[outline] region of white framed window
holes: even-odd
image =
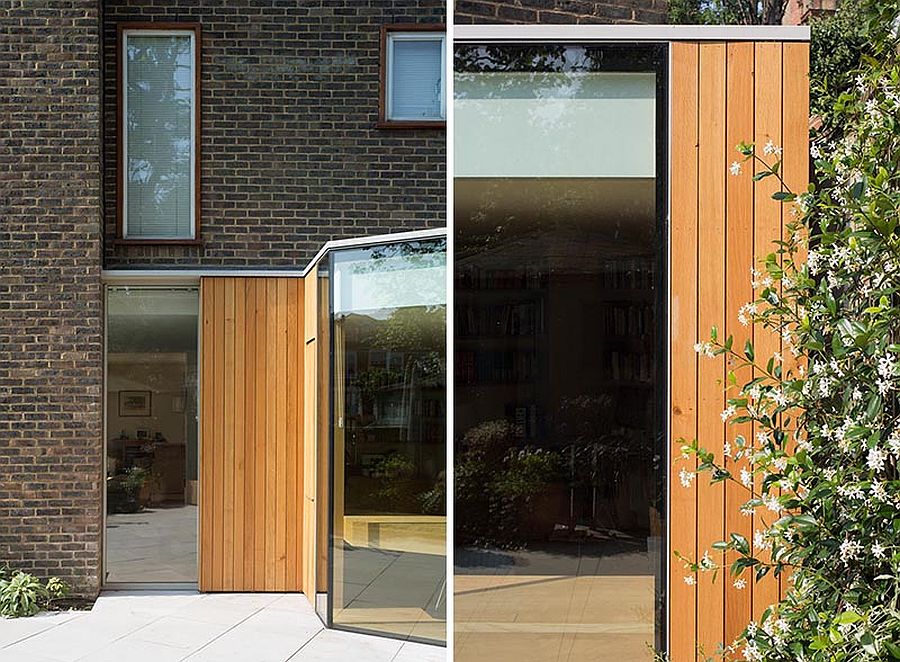
[[[412,124],[435,125],[443,126],[446,116],[446,83],[444,74],[446,59],[446,41],[443,26],[403,26],[386,26],[383,31],[382,58],[382,97],[380,121],[385,125],[398,124],[406,126]]]
[[[192,24],[168,24],[164,26],[132,27],[119,25],[119,117],[118,200],[119,238],[125,240],[150,241],[195,241],[199,234],[199,184],[198,180],[199,108],[199,79],[198,62],[199,26]]]

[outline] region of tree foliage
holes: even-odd
[[[753,438],[734,437],[721,449],[708,449],[696,440],[683,442],[684,455],[697,458],[698,472],[710,474],[713,483],[730,482],[747,494],[741,512],[753,515],[755,532],[751,539],[732,532],[726,540],[713,542],[701,559],[685,559],[686,583],[693,584],[727,568],[737,588],[771,574],[783,577],[789,589],[783,600],[765,609],[759,622],[750,623],[737,642],[724,642],[723,658],[753,661],[829,661],[900,660],[900,229],[900,73],[897,6],[873,1],[865,5],[861,18],[870,53],[829,112],[831,122],[844,128],[840,136],[821,137],[811,147],[817,182],[806,191],[790,191],[784,184],[774,197],[794,207],[796,217],[759,270],[752,275],[755,299],[744,306],[740,320],[756,326],[756,335],[778,334],[784,352],[763,357],[749,341],[743,348],[713,331],[711,339],[696,346],[697,352],[728,365],[728,399],[722,420],[753,424]],[[762,164],[754,178],[780,177],[780,149],[771,143],[765,146],[740,145],[741,158]],[[695,475],[690,465],[680,474],[687,490]],[[732,166],[732,173],[742,177],[740,160]],[[725,553],[736,559],[726,567]]]

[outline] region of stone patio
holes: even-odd
[[[30,618],[0,621],[0,662],[179,662],[325,662],[444,662],[447,657],[445,648],[379,637],[325,629],[304,596],[297,594],[203,594],[191,592],[133,592],[121,591],[102,594],[91,611],[50,613]]]

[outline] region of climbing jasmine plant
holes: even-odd
[[[756,327],[756,337],[772,332],[780,337],[781,352],[761,357],[751,341],[740,347],[713,329],[710,338],[695,345],[701,357],[725,357],[727,364],[727,404],[722,420],[753,425],[752,439],[732,434],[723,449],[708,449],[699,442],[682,440],[683,457],[693,459],[680,473],[682,489],[691,489],[697,473],[707,474],[712,483],[732,482],[747,497],[740,510],[755,517],[752,540],[736,532],[713,543],[699,560],[677,555],[685,565],[685,582],[695,584],[705,574],[727,574],[738,589],[769,575],[780,576],[787,587],[785,598],[764,610],[758,622],[750,622],[736,642],[725,642],[719,653],[725,660],[808,661],[900,660],[900,306],[900,68],[898,64],[897,5],[874,2],[867,6],[868,34],[874,56],[865,58],[854,88],[837,99],[830,126],[844,127],[840,135],[817,136],[811,150],[817,181],[805,191],[791,191],[784,181],[773,197],[792,207],[794,217],[785,236],[751,275],[755,298],[741,309],[739,321]],[[781,149],[770,143],[763,147],[743,143],[730,173],[740,178],[748,160],[758,164],[754,178],[781,177]]]

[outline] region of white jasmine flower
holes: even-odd
[[[696,584],[696,579],[694,575],[688,575],[684,576],[684,583],[690,586],[692,586]]]
[[[726,409],[721,412],[720,416],[722,421],[725,422],[736,414],[736,409],[734,405],[729,405]]]
[[[748,641],[742,652],[743,657],[749,662],[757,662],[763,659],[760,651],[755,642]]]
[[[871,552],[876,559],[883,559],[885,555],[885,548],[877,541],[871,548]]]
[[[881,449],[876,447],[869,449],[867,457],[867,464],[870,470],[879,472],[883,470],[887,456]]]
[[[773,495],[769,495],[764,499],[764,503],[767,508],[771,511],[777,514],[781,512],[782,507],[777,497]]]
[[[686,470],[687,469],[682,469],[679,474],[680,481],[683,487],[690,488],[695,477],[695,474]]]
[[[741,514],[745,516],[749,516],[753,515],[754,511],[754,507],[745,503],[740,508]]]
[[[734,581],[733,584],[734,588],[739,589],[737,590],[742,590],[746,588],[746,581],[742,578]]]
[[[846,564],[853,560],[857,559],[862,550],[862,546],[856,541],[847,539],[840,544],[839,553],[842,561]]]
[[[732,450],[730,442],[726,441],[723,445],[723,455],[726,457],[731,457],[732,453]]]
[[[740,479],[742,484],[746,487],[751,488],[753,481],[753,476],[751,472],[746,469],[741,469],[740,474]]]
[[[732,176],[739,176],[742,172],[742,167],[741,163],[737,161],[733,161],[730,167],[730,172]]]

